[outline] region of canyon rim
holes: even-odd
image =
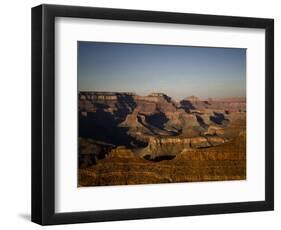
[[[78,42],[78,186],[97,186],[147,184],[210,181],[239,180],[246,180],[246,50],[234,48],[215,48],[117,43],[89,42]]]

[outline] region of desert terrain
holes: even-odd
[[[231,180],[246,180],[246,98],[201,99],[195,96],[189,96],[182,100],[177,101],[162,93],[152,93],[146,96],[142,96],[128,92],[83,92],[78,93],[79,109],[79,125],[78,186],[95,186],[163,183]]]

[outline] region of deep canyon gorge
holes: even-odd
[[[166,94],[160,93],[152,93],[146,96],[142,96],[128,92],[79,92],[78,98],[79,108],[79,155],[78,186],[85,186],[139,184],[184,182],[230,180],[241,180],[246,179],[246,98],[224,98],[220,99],[210,98],[203,100],[195,96],[191,96],[179,101],[174,100]]]

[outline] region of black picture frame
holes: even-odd
[[[54,5],[40,5],[32,8],[32,211],[32,221],[42,225],[65,224],[91,222],[124,220],[150,218],[156,218],[216,214],[274,210],[274,204],[274,19],[223,16],[179,13],[146,11],[119,9],[85,7]],[[265,153],[265,201],[212,204],[147,208],[79,212],[63,213],[55,213],[55,107],[55,69],[54,62],[55,58],[54,35],[55,17],[63,17],[118,20],[161,23],[204,25],[249,28],[260,28],[265,29],[265,65],[266,119],[265,140],[266,144]]]

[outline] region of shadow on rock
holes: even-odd
[[[229,121],[224,115],[223,113],[214,112],[214,115],[212,116],[210,116],[210,120],[215,123],[219,125],[222,125]]]

